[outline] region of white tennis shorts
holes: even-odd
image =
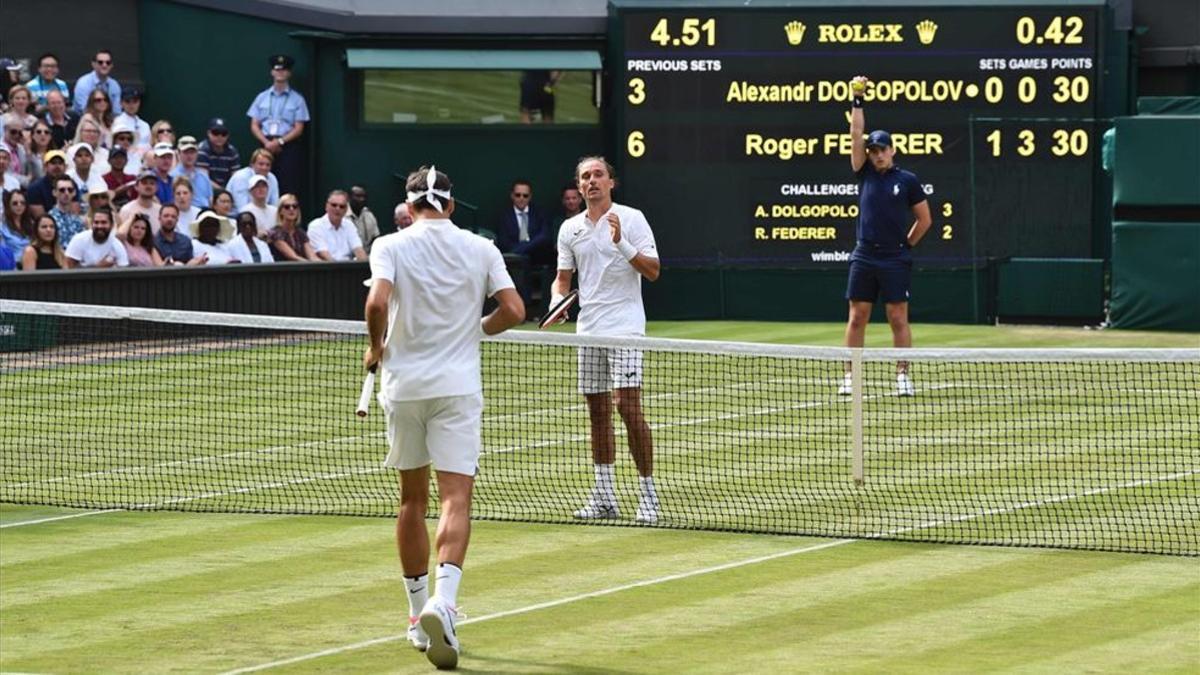
[[[481,421],[484,395],[480,392],[475,394],[408,401],[395,401],[379,396],[379,401],[387,416],[387,436],[389,451],[384,462],[385,466],[402,470],[416,469],[432,464],[435,470],[474,476],[477,472],[481,446]]]
[[[596,394],[622,388],[641,388],[643,378],[643,352],[636,349],[622,348],[581,347],[578,351],[578,383],[579,391],[584,394]]]

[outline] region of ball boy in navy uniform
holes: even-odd
[[[911,329],[907,320],[911,281],[911,249],[920,241],[931,225],[930,209],[919,180],[913,173],[901,169],[894,164],[895,149],[887,131],[873,131],[864,139],[863,95],[870,80],[858,75],[851,83],[853,98],[850,127],[852,141],[851,164],[859,184],[860,212],[856,233],[857,243],[851,258],[846,297],[849,303],[849,314],[844,343],[849,347],[862,347],[873,304],[882,296],[895,348],[912,347]],[[897,364],[897,394],[911,397],[915,392],[906,361]],[[839,389],[841,395],[851,394],[851,375],[847,372]]]

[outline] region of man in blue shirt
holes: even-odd
[[[197,169],[197,161],[199,152],[195,137],[189,136],[183,136],[179,141],[178,145],[179,161],[170,174],[173,178],[182,176],[188,178],[193,187],[193,204],[202,210],[210,208],[213,193],[211,180],[204,172]]]
[[[885,303],[887,318],[893,334],[893,345],[898,348],[912,347],[912,340],[908,317],[912,261],[910,252],[932,225],[929,205],[919,180],[913,173],[901,169],[894,164],[895,149],[887,131],[874,131],[864,140],[863,95],[870,80],[858,75],[852,82],[853,97],[850,128],[852,142],[851,163],[859,185],[859,218],[856,231],[857,245],[851,256],[846,298],[849,303],[849,316],[845,336],[846,347],[861,348],[874,303],[881,297]],[[897,367],[897,394],[911,397],[915,391],[908,373],[908,362],[900,361]],[[853,392],[851,376],[847,371],[838,394],[848,395]]]
[[[275,156],[274,172],[278,177],[281,191],[285,193],[304,194],[302,187],[304,165],[299,140],[310,117],[306,102],[303,96],[289,85],[294,60],[288,55],[274,55],[269,60],[273,82],[272,86],[258,94],[246,113],[251,120],[251,132],[264,148]]]
[[[76,81],[74,89],[74,110],[81,115],[86,108],[89,97],[96,88],[101,88],[107,93],[112,106],[113,115],[122,113],[121,98],[121,88],[118,82],[109,76],[113,68],[113,58],[111,52],[102,49],[96,53],[92,60],[92,71],[82,76]]]
[[[65,97],[69,96],[69,89],[65,81],[58,79],[59,67],[59,61],[56,55],[48,52],[38,58],[38,75],[29,81],[26,86],[30,91],[35,103],[39,109],[47,105],[46,94],[52,90],[57,90]]]

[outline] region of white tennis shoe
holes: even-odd
[[[419,617],[419,626],[428,637],[428,646],[425,653],[429,661],[439,669],[454,669],[457,665],[460,647],[455,628],[456,611],[441,599],[435,597],[428,600]]]
[[[649,525],[653,525],[657,523],[659,519],[659,504],[656,497],[649,495],[643,494],[640,499],[638,508],[636,512],[635,519],[637,523]]]
[[[897,396],[908,396],[910,397],[915,395],[915,388],[910,378],[904,373],[897,374]]]
[[[583,507],[575,511],[573,515],[577,519],[585,520],[612,519],[621,517],[616,503],[600,500],[593,495]]]
[[[427,650],[429,643],[429,637],[419,624],[419,617],[409,617],[409,626],[407,632],[407,639],[414,648],[422,652]]]
[[[847,373],[844,377],[841,384],[838,389],[838,394],[844,396],[850,396],[853,392],[853,383],[851,374]]]

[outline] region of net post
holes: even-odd
[[[852,448],[853,458],[852,473],[855,484],[861,486],[864,482],[864,450],[863,427],[863,356],[861,348],[854,348],[851,353],[852,406],[851,423]]]

